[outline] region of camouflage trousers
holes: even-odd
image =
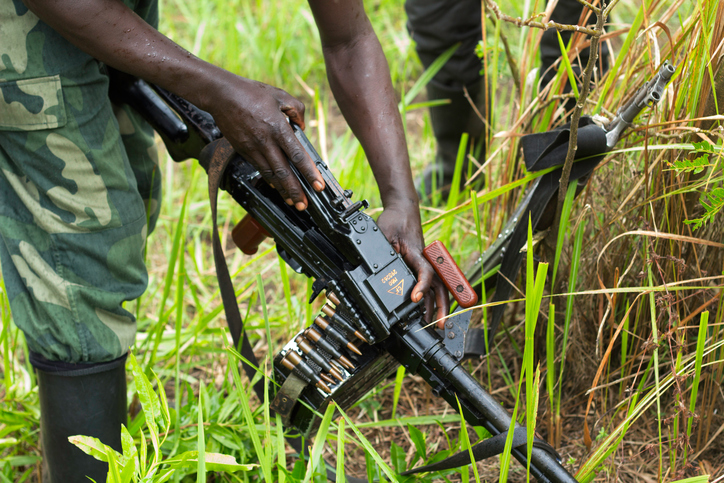
[[[108,99],[108,79],[101,64],[70,44],[26,9],[20,0],[0,0],[0,240],[0,264],[13,320],[24,333],[30,350],[53,362],[84,363],[110,361],[124,354],[135,339],[136,321],[123,304],[140,296],[148,284],[143,252],[147,233],[152,230],[158,215],[161,182],[153,131],[131,108],[114,106]],[[155,4],[148,4],[145,13],[155,23]]]

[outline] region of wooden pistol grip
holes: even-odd
[[[464,308],[468,308],[475,305],[478,301],[478,296],[441,241],[437,240],[426,247],[423,251],[424,255],[431,264],[459,305]]]

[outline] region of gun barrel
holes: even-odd
[[[441,341],[422,326],[423,322],[419,320],[403,330],[397,329],[392,332],[397,336],[388,342],[388,349],[403,366],[423,377],[434,390],[457,410],[459,402],[467,422],[484,426],[493,436],[507,431],[511,427],[512,417],[489,393],[484,390],[476,379],[462,367],[443,345]],[[531,455],[531,473],[539,482],[576,483],[577,481],[558,461],[555,456],[543,449],[534,446]],[[525,448],[514,449],[511,453],[523,466],[527,466],[527,456]]]

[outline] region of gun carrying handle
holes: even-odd
[[[475,305],[478,301],[478,296],[441,241],[437,240],[426,247],[423,251],[424,255],[431,264],[459,305],[464,308],[468,308]]]

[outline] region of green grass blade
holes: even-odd
[[[401,365],[397,370],[395,379],[395,383],[393,395],[393,404],[391,416],[392,420],[396,418],[396,412],[402,387],[403,382],[405,375],[405,368]]]
[[[461,432],[461,440],[462,450],[468,450],[469,455],[476,483],[480,483],[480,478],[479,474],[473,453],[472,449],[465,419],[463,415],[464,414],[459,400],[456,394],[456,399],[458,407],[458,411],[460,416]],[[466,477],[463,481],[467,481]],[[467,468],[467,465],[464,467]]]
[[[567,49],[564,43],[560,33],[557,29],[556,32],[561,53],[561,59],[568,77],[571,88],[577,100],[580,97],[575,76],[570,61],[568,57]]]
[[[556,414],[560,414],[560,404],[562,392],[562,385],[569,338],[570,325],[573,314],[574,304],[574,296],[570,295],[566,297],[566,310],[564,318],[563,338],[561,344],[561,357],[560,366],[558,374],[558,387],[556,399]],[[583,246],[583,236],[586,224],[585,219],[580,222],[576,232],[571,260],[571,265],[569,273],[569,280],[568,293],[576,292],[578,274]]]
[[[546,386],[549,398],[551,418],[556,418],[554,401],[555,395],[554,389],[555,385],[555,308],[554,304],[549,304],[549,314],[546,335]]]
[[[251,403],[247,395],[241,380],[238,365],[236,364],[230,364],[231,368],[231,372],[239,402],[239,407],[241,408],[243,417],[245,422],[249,428],[249,434],[251,438],[253,446],[257,454],[260,458],[260,463],[264,477],[266,481],[273,481],[270,463],[267,459],[261,457],[265,452],[260,440],[258,433],[255,428],[255,422],[251,410]],[[229,350],[233,354],[233,351]]]
[[[346,414],[345,412],[340,409],[339,410],[346,422],[358,438],[364,449],[367,455],[369,455],[390,480],[392,482],[397,482],[398,480],[395,475],[393,470],[389,467],[366,438]]]
[[[203,409],[204,405],[202,395],[204,391],[199,391],[199,398],[198,403],[199,405],[197,426],[198,424],[197,447],[198,454],[197,461],[197,483],[206,483],[207,480],[206,475],[206,471],[205,458],[206,454],[205,450],[206,444],[205,439]]]
[[[560,222],[556,242],[556,247],[551,285],[553,288],[555,282],[563,246],[566,232],[568,229],[570,216],[577,187],[577,182],[574,181],[569,184],[561,214]]]
[[[599,113],[607,94],[613,83],[618,78],[621,66],[634,41],[638,37],[640,28],[644,18],[645,7],[642,5],[639,10],[631,25],[623,45],[618,54],[614,65],[608,73],[605,84],[599,96],[599,99],[593,113]]]
[[[421,91],[448,61],[460,46],[460,43],[457,43],[441,54],[424,72],[407,92],[404,98],[404,105],[410,105]],[[404,109],[402,101],[399,106],[400,110]]]
[[[336,408],[335,402],[330,402],[326,409],[315,438],[309,459],[307,472],[305,476],[304,483],[308,483],[315,474],[326,474],[324,462],[321,458],[332,418]]]
[[[338,422],[337,441],[337,450],[336,479],[337,483],[345,483],[346,479],[344,467],[345,458],[344,457],[345,433],[345,421],[343,418],[339,418]]]
[[[709,311],[706,311],[701,314],[696,349],[694,377],[691,390],[689,408],[689,412],[693,415],[695,411],[701,374],[704,348],[708,332],[708,327]],[[693,421],[693,416],[687,417],[686,435],[688,440],[691,436]],[[686,464],[688,449],[688,445],[684,445],[684,464]]]

